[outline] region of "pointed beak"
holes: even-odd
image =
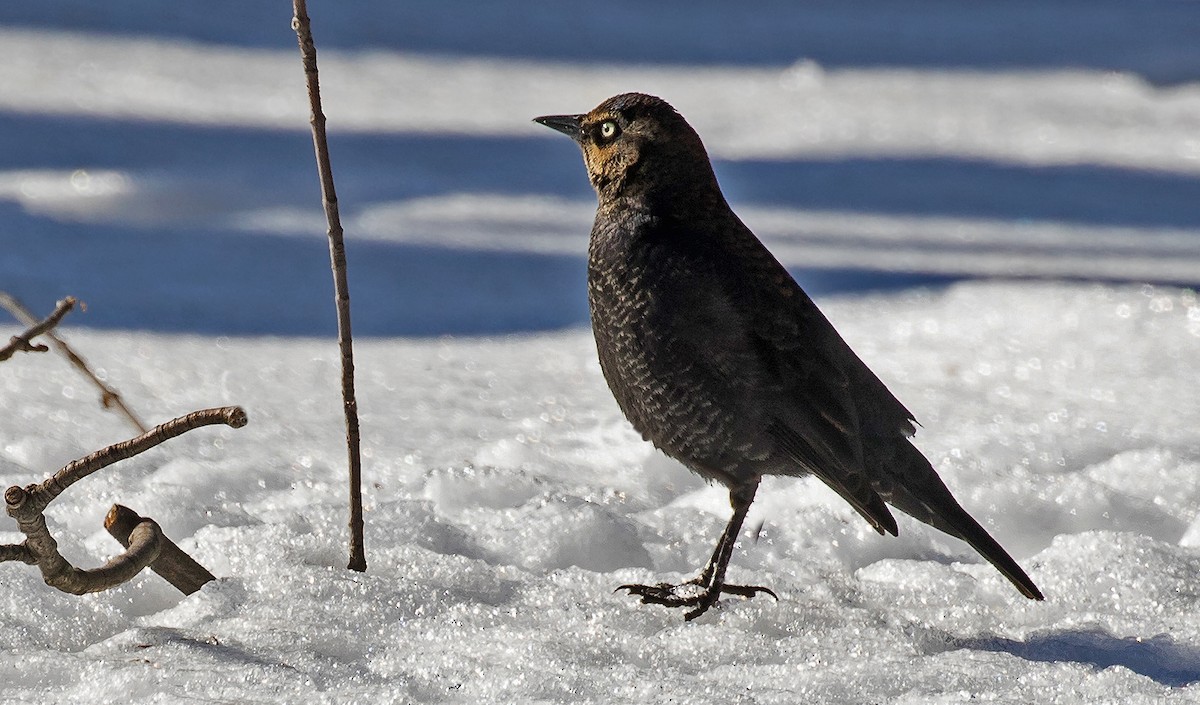
[[[580,143],[582,139],[581,122],[584,115],[553,115],[549,116],[534,117],[533,121],[551,128],[564,134]]]

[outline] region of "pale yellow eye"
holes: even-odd
[[[615,137],[618,131],[618,125],[613,121],[606,121],[601,125],[600,132],[602,138],[609,139]]]

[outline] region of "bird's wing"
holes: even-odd
[[[873,488],[864,463],[863,442],[865,424],[855,384],[837,348],[822,343],[823,333],[819,324],[797,316],[789,305],[777,307],[755,306],[756,329],[775,333],[761,343],[760,360],[784,392],[772,407],[773,418],[766,431],[788,456],[821,479],[840,495],[880,533],[897,534],[896,522],[880,495]],[[797,288],[794,295],[804,293]]]
[[[693,271],[702,274],[692,281],[665,288],[679,297],[672,305],[681,324],[674,327],[676,337],[694,350],[687,358],[698,360],[710,375],[726,380],[735,407],[740,399],[764,410],[761,429],[796,465],[820,478],[845,499],[879,532],[897,533],[896,522],[879,494],[874,490],[863,462],[863,434],[878,426],[881,409],[893,436],[911,430],[911,416],[854,354],[804,292],[761,244],[753,240],[741,248],[682,245],[697,261]],[[862,409],[863,397],[872,407]]]
[[[816,475],[845,500],[880,534],[889,533],[897,536],[898,529],[895,519],[879,494],[873,489],[864,473],[860,471],[830,464],[827,459],[813,452],[813,444],[801,433],[786,425],[775,423],[768,427],[768,432],[789,456]]]
[[[825,410],[844,425],[846,431],[854,430],[865,435],[910,436],[915,432],[915,418],[855,353],[819,309],[784,268],[743,225],[744,235],[732,249],[742,268],[738,280],[768,282],[769,286],[750,287],[734,294],[744,303],[746,315],[754,319],[754,330],[763,331],[769,351],[780,371],[792,383],[788,386],[800,396],[827,395]]]

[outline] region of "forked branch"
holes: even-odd
[[[12,337],[9,343],[0,350],[0,361],[8,360],[17,352],[44,352],[49,349],[44,345],[32,343],[34,338],[47,332],[54,328],[75,305],[77,300],[73,297],[67,297],[57,303],[56,308],[52,314],[43,320],[33,325],[23,333]]]
[[[84,359],[71,348],[64,339],[51,330],[47,330],[44,334],[61,354],[99,389],[101,396],[101,405],[107,409],[114,408],[123,414],[130,423],[141,433],[145,433],[148,429],[138,416],[127,406],[118,392],[99,378]],[[18,321],[27,326],[37,325],[37,318],[15,297],[5,292],[0,292],[0,305],[10,312]]]

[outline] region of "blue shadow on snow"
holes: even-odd
[[[219,232],[158,231],[109,226],[69,226],[31,217],[10,204],[0,204],[0,286],[39,311],[52,309],[55,300],[69,293],[88,303],[88,310],[72,318],[73,325],[223,335],[331,335],[335,330],[327,247],[320,239]],[[356,242],[351,238],[347,246],[355,334],[362,336],[498,335],[587,325],[584,257],[516,252],[485,252],[414,245]],[[813,295],[905,288],[946,283],[949,278],[915,274],[885,274],[863,271],[797,270],[793,272]]]
[[[313,233],[269,235],[231,230],[228,219],[245,210],[279,208],[317,212],[319,199],[309,137],[301,128],[293,132],[185,126],[0,113],[0,169],[116,169],[132,175],[136,190],[99,224],[70,222],[26,211],[14,201],[0,201],[0,285],[41,311],[69,292],[92,306],[76,325],[230,334],[327,334],[334,327],[325,243]],[[962,216],[1011,220],[1046,218],[1090,224],[1200,228],[1200,178],[1094,166],[1035,168],[950,159],[809,160],[717,162],[716,168],[732,203],[864,212]],[[365,335],[499,334],[586,324],[584,247],[574,256],[511,251],[472,251],[408,244],[357,241],[351,231],[348,246],[356,332]],[[576,147],[563,138],[345,134],[331,135],[335,174],[344,217],[371,205],[446,194],[540,195],[593,203]],[[795,268],[799,282],[815,296],[944,284],[954,279],[920,272],[889,274],[864,269],[825,270]]]
[[[1117,666],[1123,667],[1169,687],[1183,687],[1200,681],[1200,647],[1177,643],[1170,635],[1162,634],[1146,639],[1116,637],[1099,630],[1081,630],[1037,634],[1022,642],[1005,638],[974,639],[961,643],[963,647],[977,650],[1007,653],[1030,661],[1047,662],[1074,662],[1089,665],[1099,670]]]
[[[680,0],[611,0],[601,3],[470,2],[466,0],[411,0],[407,2],[344,0],[335,4],[310,6],[318,49],[387,50],[466,56],[492,56],[548,61],[698,65],[786,66],[808,58],[828,68],[871,67],[957,68],[979,70],[1082,69],[1134,72],[1155,83],[1176,84],[1200,78],[1200,15],[1191,2],[1132,3],[1116,0],[1038,2],[918,0],[905,3],[767,0],[752,4]],[[80,0],[59,0],[50,6],[39,0],[7,0],[0,4],[0,24],[43,29],[131,35],[295,51],[288,5],[225,0],[197,4],[139,0],[109,4]]]
[[[1091,165],[1035,167],[966,159],[932,158],[717,160],[714,166],[731,203],[870,213],[967,217],[1012,220],[1043,219],[1082,224],[1142,227],[1200,227],[1200,178],[1190,175]],[[0,170],[102,168],[171,175],[178,174],[242,185],[259,206],[319,204],[310,137],[301,127],[294,132],[24,115],[0,112]],[[456,193],[535,194],[592,201],[577,148],[558,135],[519,137],[453,135],[337,133],[330,135],[334,173],[344,209],[377,202]]]

